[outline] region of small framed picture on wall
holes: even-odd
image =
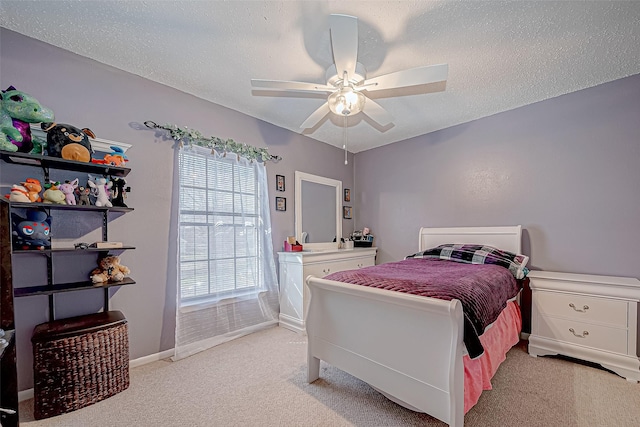
[[[352,207],[348,206],[343,206],[343,218],[346,219],[352,219]]]
[[[350,202],[351,200],[350,193],[350,189],[346,188],[344,190],[344,201],[346,202]]]
[[[285,177],[282,175],[276,175],[276,190],[279,191],[285,191]]]
[[[286,211],[286,198],[282,197],[276,197],[276,210],[279,211]]]

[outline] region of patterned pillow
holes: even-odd
[[[529,271],[526,267],[529,257],[524,255],[501,250],[491,246],[466,244],[446,244],[421,252],[405,257],[408,258],[421,258],[440,259],[472,264],[493,264],[502,266],[506,268],[513,274],[516,279],[521,279],[525,278]]]

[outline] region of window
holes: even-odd
[[[179,253],[180,299],[182,305],[196,302],[229,298],[254,292],[262,288],[261,234],[259,230],[261,206],[260,188],[255,165],[236,161],[235,155],[227,157],[197,154],[191,151],[181,150],[179,154],[180,187],[179,208]]]

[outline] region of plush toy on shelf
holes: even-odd
[[[65,196],[65,201],[67,205],[76,205],[75,191],[78,186],[79,179],[77,178],[72,181],[66,180],[64,184],[59,185],[59,189]]]
[[[51,121],[55,118],[52,110],[43,106],[33,97],[10,86],[6,91],[2,91],[0,95],[0,150],[15,152],[17,151],[27,153],[31,152],[34,147],[29,123],[38,123]]]
[[[28,190],[28,196],[31,202],[42,202],[42,198],[40,195],[42,188],[41,184],[39,180],[34,178],[27,178],[24,182],[20,183]]]
[[[66,195],[57,187],[61,184],[58,182],[53,183],[46,183],[45,186],[46,189],[43,194],[43,203],[48,204],[59,204],[66,205]]]
[[[125,276],[130,273],[129,268],[120,264],[120,259],[118,256],[110,255],[99,260],[99,267],[93,270],[90,276],[93,283],[97,283],[118,282],[123,280]]]
[[[5,196],[9,201],[13,202],[30,203],[31,201],[27,188],[21,185],[13,184],[9,194],[5,195]]]
[[[51,247],[51,237],[50,232],[52,219],[45,211],[37,209],[26,209],[26,219],[14,213],[11,214],[12,219],[13,239],[13,245],[14,249],[32,249],[43,250]]]
[[[88,206],[91,205],[90,199],[89,197],[91,190],[89,187],[82,186],[78,186],[76,189],[76,194],[78,199],[77,201],[77,205],[84,205]]]
[[[20,185],[14,184],[11,189],[9,194],[4,196],[12,202],[20,202],[24,203],[39,202],[43,201],[39,193],[42,189],[39,180],[32,178],[27,178],[25,181],[20,183]]]
[[[128,162],[127,156],[124,154],[124,150],[120,147],[116,146],[110,146],[112,152],[105,155],[103,159],[92,159],[91,162],[98,164],[105,164],[114,166],[118,167],[125,166],[125,163]]]
[[[86,128],[80,129],[74,126],[67,124],[59,124],[51,122],[41,123],[41,127],[47,134],[47,153],[49,156],[83,162],[90,162],[93,151],[88,137],[95,138],[95,134],[90,129]]]
[[[126,187],[126,180],[122,178],[113,178],[113,185],[112,202],[113,206],[122,207],[128,207],[124,201],[127,197],[127,193],[131,191],[131,187]]]
[[[92,189],[96,198],[95,206],[101,207],[102,206],[109,207],[113,206],[110,200],[110,190],[113,185],[113,181],[109,181],[104,177],[93,177],[89,174],[88,186]]]

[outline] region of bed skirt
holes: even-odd
[[[497,320],[480,336],[481,343],[485,350],[484,354],[480,358],[472,359],[467,355],[463,356],[464,374],[464,410],[465,414],[477,403],[483,390],[492,390],[491,381],[499,366],[505,359],[508,351],[519,342],[522,323],[520,308],[515,301],[511,301],[499,316]]]

